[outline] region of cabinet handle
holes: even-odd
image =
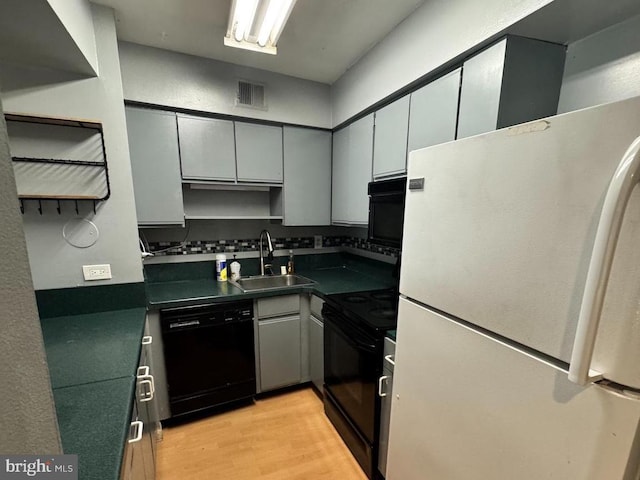
[[[138,384],[140,388],[140,402],[146,402],[150,401],[154,398],[155,390],[154,379],[152,375],[147,375],[147,376],[140,378]],[[149,385],[149,389],[147,393],[143,389],[143,385]]]
[[[143,422],[138,420],[131,422],[130,427],[134,428],[136,433],[135,432],[134,438],[129,439],[127,443],[133,443],[137,442],[141,440],[143,435]]]
[[[149,376],[149,367],[147,366],[139,366],[137,370],[137,378],[142,378],[148,376]]]
[[[394,356],[393,354],[389,354],[384,357],[384,359],[392,365],[395,366]]]
[[[381,397],[386,397],[387,395],[387,393],[382,391],[383,382],[389,378],[389,376],[385,375],[383,376],[381,376],[378,381],[378,395]]]
[[[142,345],[148,345],[152,344],[153,338],[151,335],[147,335],[142,338]]]

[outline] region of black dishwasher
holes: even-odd
[[[256,392],[256,384],[252,301],[235,302],[165,309],[160,312],[171,416],[174,417],[239,400],[252,397]]]

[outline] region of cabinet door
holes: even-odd
[[[407,146],[407,139],[409,116],[409,96],[407,95],[388,105],[375,113],[375,128],[373,158],[373,175],[374,179],[402,174],[406,172]]]
[[[461,69],[459,68],[454,71],[428,84],[411,94],[408,142],[408,152],[445,142],[456,140],[456,127],[461,74]]]
[[[284,184],[283,188],[284,202],[284,224],[289,226],[320,225],[330,225],[331,221],[331,133],[327,131],[290,127],[284,127],[283,132],[284,156]]]
[[[464,62],[463,68],[458,127],[458,139],[495,130],[497,125],[507,40],[505,39]]]
[[[349,187],[348,191],[349,205],[349,223],[367,225],[368,221],[369,200],[367,188],[372,179],[373,139],[373,113],[350,125],[350,137],[348,171]]]
[[[368,184],[372,179],[373,129],[373,114],[370,114],[345,128],[334,135],[334,151],[332,185],[332,223],[336,224],[359,225],[366,225],[368,221],[368,211],[369,199],[367,189]]]
[[[332,209],[331,213],[332,223],[346,222],[348,217],[348,194],[349,187],[348,174],[349,146],[350,128],[346,127],[333,133],[332,166],[332,185],[331,189],[332,199]]]
[[[281,387],[301,383],[301,355],[300,332],[300,316],[293,317],[277,318],[259,321],[260,376],[261,380],[261,391],[266,391]]]
[[[277,183],[283,183],[283,160],[282,127],[236,122],[235,129],[237,172],[238,181]]]
[[[151,225],[184,225],[184,214],[178,145],[178,139],[175,113],[171,113],[127,107],[126,116],[134,191],[138,224],[142,226]]]
[[[310,316],[309,331],[309,364],[311,380],[316,388],[321,392],[323,391],[324,375],[324,360],[323,337],[324,333],[323,322],[312,315]]]
[[[235,181],[236,177],[235,141],[233,121],[224,120],[178,115],[177,119],[180,144],[180,157],[182,168],[182,175],[183,179],[200,180],[212,180]]]

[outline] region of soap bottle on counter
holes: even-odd
[[[287,265],[287,274],[293,274],[294,272],[294,259],[293,250],[289,250],[289,259]]]
[[[236,281],[240,278],[240,271],[241,267],[240,263],[236,260],[236,256],[234,253],[233,258],[234,256],[234,260],[230,265],[230,276],[231,280]]]

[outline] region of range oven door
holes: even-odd
[[[380,367],[382,351],[382,343],[355,326],[346,318],[325,304],[323,311],[324,325],[324,345],[325,389],[330,397],[347,417],[349,421],[370,444],[377,442],[377,420],[378,416],[377,397],[377,380],[380,375]]]

